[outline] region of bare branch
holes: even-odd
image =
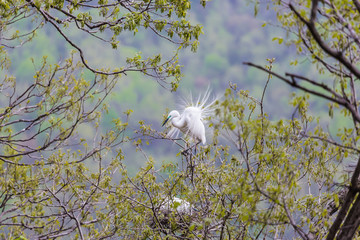
[[[310,20],[308,21],[304,18],[301,15],[295,8],[291,2],[289,5],[289,7],[296,15],[308,28],[315,40],[322,49],[328,54],[332,57],[336,59],[340,62],[347,68],[358,78],[360,78],[360,70],[347,59],[344,55],[342,51],[337,51],[333,49],[324,42],[321,36],[317,30],[315,24],[316,19],[316,15],[318,8],[318,0],[312,0],[312,5],[310,17]]]

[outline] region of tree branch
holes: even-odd
[[[307,27],[314,39],[318,44],[327,54],[336,59],[352,72],[356,77],[360,79],[360,73],[359,69],[348,60],[344,55],[342,51],[336,51],[326,44],[317,30],[315,24],[316,19],[316,15],[318,8],[318,4],[319,0],[312,0],[312,5],[310,17],[310,20],[308,21],[303,17],[301,15],[295,8],[291,2],[289,5],[289,7],[295,14]]]

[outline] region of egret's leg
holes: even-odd
[[[201,142],[202,141],[198,141],[194,146],[195,147],[194,149],[194,153],[196,156],[197,147]]]

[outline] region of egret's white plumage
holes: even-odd
[[[171,111],[166,119],[163,124],[164,126],[169,120],[173,127],[167,135],[167,136],[171,138],[179,134],[179,130],[186,135],[189,136],[197,142],[201,141],[204,145],[206,144],[205,125],[206,118],[213,114],[213,105],[217,99],[215,99],[209,102],[210,93],[208,90],[203,96],[199,96],[195,104],[191,96],[190,101],[184,101],[185,107],[181,114],[175,110]]]
[[[191,215],[192,213],[192,207],[190,203],[185,200],[175,197],[171,198],[167,198],[165,199],[163,204],[160,207],[160,211],[165,214],[168,214],[172,212],[176,212],[178,214],[185,215]]]

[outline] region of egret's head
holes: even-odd
[[[168,116],[165,120],[162,125],[163,126],[170,120],[175,117],[176,117],[180,116],[179,112],[175,110],[174,110],[170,112]]]

